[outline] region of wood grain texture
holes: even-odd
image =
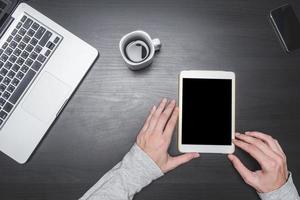
[[[237,131],[260,130],[269,133],[280,141],[288,157],[289,168],[293,173],[295,184],[300,187],[300,162],[299,158],[300,124],[300,62],[299,51],[288,55],[282,50],[268,19],[269,10],[283,4],[280,0],[267,1],[225,0],[81,0],[35,0],[28,3],[98,49],[100,53],[100,57],[88,74],[58,119],[52,127],[30,160],[26,165],[19,165],[4,155],[0,154],[0,198],[12,200],[17,199],[77,199],[86,192],[103,174],[117,163],[130,148],[151,106],[159,102],[162,97],[177,98],[177,77],[180,70],[196,69],[219,70],[230,70],[235,72],[237,77],[236,116]],[[205,155],[173,171],[153,183],[136,196],[136,200],[161,199],[166,200],[183,199],[187,200],[238,199],[248,200],[258,199],[254,190],[246,186],[224,155]],[[118,48],[119,39],[125,34],[136,29],[146,30],[152,37],[159,37],[163,44],[161,51],[157,54],[151,67],[144,71],[134,72],[127,69],[120,55]],[[258,165],[244,153],[238,150],[237,153],[248,166],[254,170]],[[296,11],[300,16],[300,1],[290,0]],[[177,154],[175,139],[169,149],[173,154]]]

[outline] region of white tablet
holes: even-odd
[[[179,78],[179,117],[178,140],[178,147],[180,152],[191,152],[214,153],[224,153],[226,154],[234,152],[234,145],[232,141],[235,131],[235,75],[233,72],[217,71],[181,71]]]

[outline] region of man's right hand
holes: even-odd
[[[227,156],[247,184],[251,186],[261,193],[271,192],[279,188],[285,184],[288,178],[288,173],[286,157],[282,149],[277,140],[273,139],[271,136],[258,132],[247,132],[243,134],[236,133],[236,139],[233,141],[235,145],[250,154],[253,158],[257,160],[261,167],[261,169],[254,172],[246,168],[239,158],[232,154]]]

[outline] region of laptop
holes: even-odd
[[[0,82],[0,150],[5,154],[21,164],[25,163],[29,158],[47,131],[69,99],[74,91],[98,56],[98,51],[94,48],[65,29],[47,17],[23,2],[16,0],[0,0]]]

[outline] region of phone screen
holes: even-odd
[[[207,145],[231,145],[232,129],[232,80],[224,79],[207,79],[187,78],[183,78],[182,87],[182,144]]]
[[[300,48],[300,24],[296,15],[293,9],[290,5],[286,5],[271,11],[271,16],[273,24],[278,32],[278,33],[281,38],[281,39],[288,51],[292,51],[297,49]]]

